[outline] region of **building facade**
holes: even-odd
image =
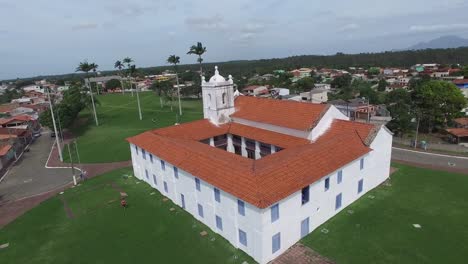
[[[135,176],[151,185],[200,221],[261,263],[267,263],[281,254],[303,237],[360,197],[387,179],[389,175],[392,135],[385,127],[352,122],[333,106],[240,96],[235,98],[232,77],[225,81],[216,68],[215,75],[208,82],[202,81],[205,119],[170,127],[153,130],[128,138]]]

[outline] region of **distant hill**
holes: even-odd
[[[444,36],[431,40],[427,42],[421,42],[406,49],[404,50],[413,50],[434,49],[438,49],[455,48],[468,46],[468,39],[463,38],[456,36],[450,35],[448,36]]]

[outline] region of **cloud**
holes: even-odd
[[[240,31],[243,33],[251,33],[255,34],[262,33],[264,30],[265,32],[266,27],[264,24],[258,23],[248,23],[242,27]]]
[[[98,24],[94,23],[83,23],[79,24],[72,26],[72,30],[75,31],[85,30],[96,29],[98,26]]]
[[[416,25],[410,26],[409,30],[412,32],[437,32],[448,31],[467,30],[468,28],[468,24],[436,24],[432,25]]]
[[[342,27],[337,31],[341,32],[352,31],[359,29],[360,27],[359,25],[354,23],[349,23],[351,24],[347,24]]]
[[[185,19],[185,24],[189,27],[194,30],[201,31],[224,31],[227,29],[227,25],[224,21],[223,17],[217,14],[211,17],[189,17]]]

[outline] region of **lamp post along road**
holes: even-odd
[[[142,115],[140,103],[138,86],[137,84],[136,89],[137,101],[139,113],[139,117],[141,121],[142,119]]]
[[[70,144],[67,144],[68,150],[69,155],[71,163],[72,174],[73,180],[74,185],[78,185],[77,184],[75,173],[73,161],[70,148]]]
[[[92,87],[89,82],[89,78],[88,80],[88,84],[86,85],[90,85],[87,87],[89,88],[91,97],[93,110],[95,119],[96,126],[99,126],[96,110],[95,103],[94,104],[94,99],[93,92],[91,87]]]
[[[50,95],[50,91],[51,90],[47,89],[47,94],[49,102],[50,112],[51,110],[51,115],[53,123],[54,130],[56,141],[57,146],[59,155],[60,161],[63,162],[63,158],[59,135],[57,130],[57,126],[55,120],[54,112],[53,110],[53,106]]]

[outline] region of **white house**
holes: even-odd
[[[392,135],[385,127],[352,122],[332,105],[316,104],[242,96],[235,97],[232,78],[224,79],[216,68],[215,75],[207,82],[202,79],[203,111],[205,119],[150,131],[128,138],[135,176],[149,184],[227,240],[234,246],[244,251],[260,263],[267,263],[281,254],[303,237],[360,197],[386,180],[389,176]]]

